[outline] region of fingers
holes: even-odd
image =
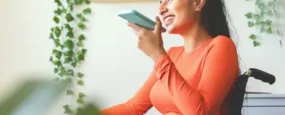
[[[141,37],[142,36],[146,36],[144,35],[148,33],[148,30],[133,23],[128,23],[128,26],[132,28],[136,34],[137,36]]]
[[[137,32],[139,32],[141,29],[141,27],[133,23],[128,22],[128,26],[135,30]]]
[[[157,34],[161,34],[162,28],[162,24],[160,19],[158,18],[160,17],[156,17],[156,23],[154,32]]]

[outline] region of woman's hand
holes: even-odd
[[[163,43],[161,35],[162,25],[160,20],[157,16],[156,21],[156,25],[154,31],[151,31],[137,25],[132,23],[128,23],[128,27],[129,25],[135,32],[138,37],[138,46],[140,50],[144,52],[147,56],[151,57],[154,62],[155,62],[162,56],[166,54],[166,52],[163,46]]]

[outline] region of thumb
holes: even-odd
[[[161,34],[162,26],[161,19],[160,21],[159,17],[156,17],[156,23],[154,32],[157,34]]]

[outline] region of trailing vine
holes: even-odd
[[[275,23],[279,16],[277,8],[277,0],[255,0],[256,10],[255,12],[249,12],[245,14],[245,16],[248,20],[247,25],[248,23],[248,27],[255,27],[258,31],[259,35],[256,33],[252,33],[249,37],[253,42],[253,46],[256,47],[261,45],[261,41],[260,41],[262,37],[261,36],[262,33],[265,34],[277,35],[281,35],[281,32],[278,27],[277,28],[278,23]],[[280,44],[282,47],[282,43],[280,40]]]
[[[54,27],[51,28],[50,39],[53,39],[54,46],[50,60],[54,66],[54,73],[59,76],[55,79],[60,81],[64,80],[71,84],[69,88],[66,92],[66,96],[71,96],[71,102],[63,106],[65,114],[76,115],[76,111],[80,110],[83,106],[86,95],[82,92],[76,91],[76,86],[83,86],[84,83],[83,79],[84,75],[80,70],[80,66],[85,59],[85,55],[87,51],[84,46],[84,41],[86,38],[83,33],[86,28],[87,16],[92,12],[89,6],[91,2],[90,0],[54,0],[57,6],[54,11],[54,15],[53,20],[55,23]],[[77,105],[72,105],[73,101],[75,102],[74,98],[75,96]]]

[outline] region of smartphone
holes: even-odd
[[[142,14],[135,10],[131,9],[131,10],[120,12],[119,11],[118,16],[128,21],[129,22],[133,23],[145,28],[150,30],[154,30],[156,23],[157,22],[155,22]],[[162,32],[166,32],[166,30],[163,26],[162,28]]]

